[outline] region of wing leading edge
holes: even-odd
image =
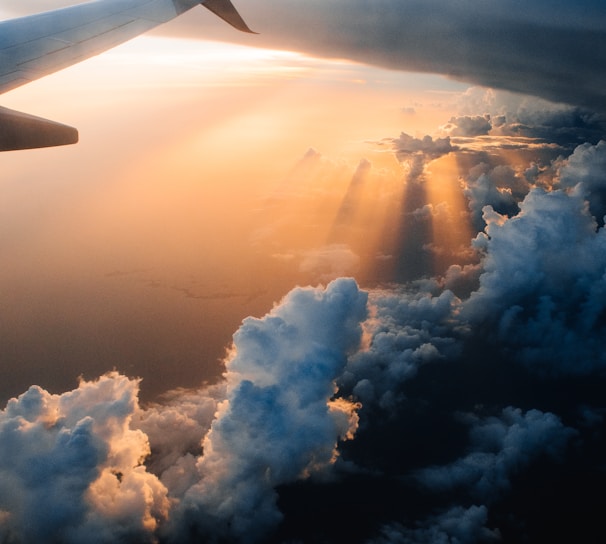
[[[127,41],[201,4],[237,29],[246,32],[252,32],[229,0],[98,0],[52,11],[0,22],[0,94],[82,61]],[[73,128],[40,118],[0,108],[0,151],[62,145],[76,143],[78,139],[77,131]],[[37,130],[40,137],[34,136]]]

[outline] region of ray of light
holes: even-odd
[[[428,197],[428,202],[431,206],[430,212],[432,217],[433,231],[433,237],[431,245],[434,261],[434,274],[443,274],[449,265],[456,263],[463,264],[469,260],[469,246],[473,235],[468,213],[467,202],[462,192],[459,179],[460,173],[456,158],[452,153],[431,162],[426,173]]]

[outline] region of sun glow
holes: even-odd
[[[71,334],[89,338],[85,322],[97,327],[100,346],[90,345],[65,364],[77,368],[83,358],[90,360],[90,375],[97,375],[135,338],[144,338],[151,323],[180,323],[177,354],[168,325],[146,343],[147,349],[128,356],[133,372],[146,377],[142,391],[153,393],[201,376],[212,380],[222,369],[217,363],[243,315],[261,315],[294,284],[325,282],[340,275],[354,275],[362,284],[397,280],[397,271],[410,265],[410,255],[401,260],[396,241],[406,235],[400,224],[404,171],[385,138],[397,136],[401,130],[423,135],[447,118],[457,95],[438,77],[432,90],[421,90],[410,75],[393,73],[338,60],[320,60],[300,54],[205,42],[146,37],[5,95],[4,105],[78,126],[81,139],[78,146],[36,151],[38,160],[27,165],[19,153],[3,155],[3,175],[17,185],[4,191],[20,197],[0,203],[0,211],[15,224],[15,232],[29,232],[29,240],[18,259],[4,259],[2,277],[16,286],[15,300],[48,300],[49,282],[35,282],[37,270],[44,269],[56,293],[76,289],[120,301],[119,328],[110,308],[101,306],[94,320],[89,305],[71,305],[68,299],[52,299],[55,310],[81,324]],[[166,359],[179,358],[179,371],[165,375]],[[40,160],[54,176],[51,180],[38,176]],[[43,216],[31,203],[41,199],[45,202]],[[28,231],[27,222],[46,225],[42,230]],[[197,322],[207,323],[201,335]]]

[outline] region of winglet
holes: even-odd
[[[237,11],[231,2],[231,0],[203,0],[201,4],[215,14],[235,28],[240,31],[255,34],[247,25]]]

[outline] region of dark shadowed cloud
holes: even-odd
[[[522,470],[537,457],[544,453],[557,457],[561,455],[567,441],[575,434],[573,430],[564,427],[556,416],[536,410],[523,414],[518,410],[507,406],[499,417],[491,417],[483,420],[473,416],[469,417],[471,443],[470,452],[465,456],[448,465],[423,469],[417,476],[422,485],[436,491],[446,491],[461,488],[471,495],[473,499],[486,503],[498,499],[500,493],[509,489],[511,476]]]
[[[462,116],[452,117],[448,123],[444,128],[453,136],[475,137],[476,136],[487,135],[493,127],[490,115],[484,114],[486,115]]]
[[[454,150],[449,137],[433,139],[431,136],[427,135],[421,139],[413,137],[403,132],[398,138],[393,140],[393,145],[398,159],[402,160],[419,155],[424,158],[436,159]]]
[[[416,524],[416,528],[407,528],[396,524],[384,527],[381,531],[381,536],[370,541],[369,544],[435,544],[442,543],[473,544],[479,542],[487,543],[501,541],[499,530],[490,530],[486,526],[488,516],[487,507],[474,505],[468,508],[455,507],[443,513],[431,517],[426,521]]]

